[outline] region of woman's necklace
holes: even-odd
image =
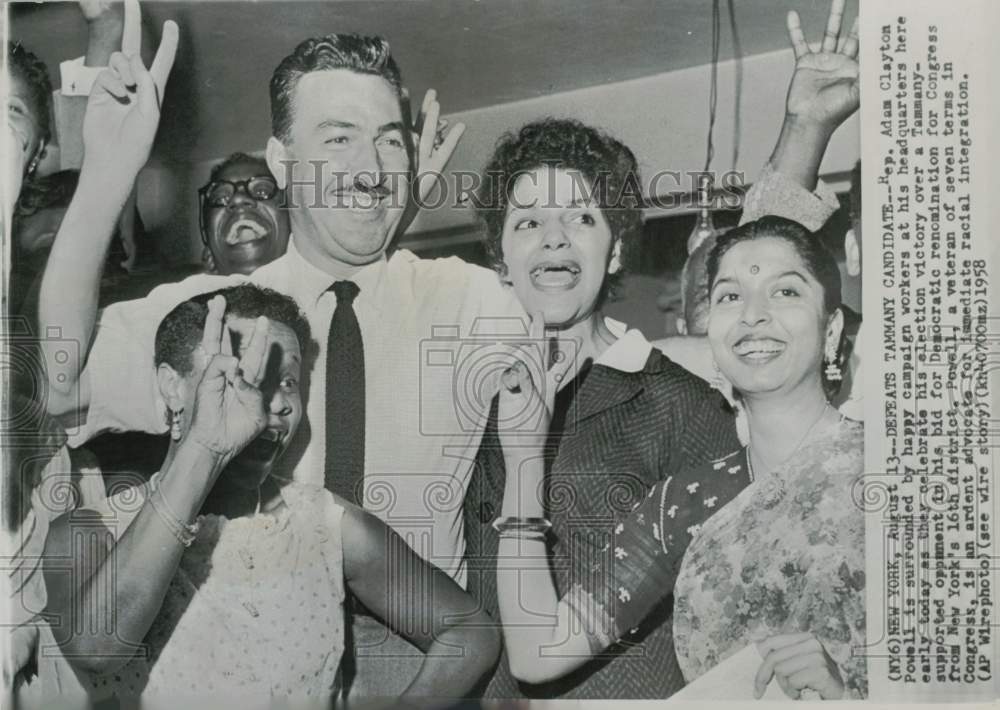
[[[247,521],[248,525],[248,531],[246,541],[242,547],[238,550],[238,554],[245,568],[248,572],[249,581],[248,590],[248,598],[242,605],[254,619],[259,616],[259,612],[254,602],[255,567],[255,563],[252,551],[251,542],[257,517],[260,515],[261,507],[261,492],[259,487],[257,490],[257,500],[253,516]]]
[[[818,415],[792,450],[782,461],[775,465],[766,467],[766,472],[773,471],[787,463],[797,452],[806,441],[815,428],[825,415],[827,410],[831,408],[828,402],[824,402],[824,405]],[[750,444],[748,442],[747,449],[747,463],[750,480],[754,481],[756,478],[755,468],[752,461],[753,457],[753,452]],[[762,464],[766,462],[761,460]],[[758,460],[760,456],[758,452]]]

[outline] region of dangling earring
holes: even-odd
[[[183,408],[176,411],[168,408],[168,420],[170,428],[171,439],[174,441],[179,441],[182,436],[182,416]]]
[[[825,372],[826,379],[834,382],[842,380],[843,375],[840,367],[836,360],[836,355],[828,357]]]
[[[612,275],[617,274],[622,268],[620,257],[621,249],[621,241],[617,241],[615,244],[608,268],[608,273]]]
[[[215,274],[217,270],[213,254],[212,253],[208,246],[204,246],[202,253],[202,261],[204,269],[206,273]]]
[[[38,167],[41,157],[44,155],[46,146],[45,140],[43,138],[40,142],[35,154],[30,162],[29,162],[27,170],[27,177],[32,177]]]

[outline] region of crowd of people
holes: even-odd
[[[127,0],[119,23],[121,50],[108,53],[76,127],[84,147],[78,174],[36,175],[49,138],[51,86],[41,63],[21,45],[8,46],[12,194],[4,205],[13,221],[18,308],[38,333],[60,332],[30,347],[40,367],[12,391],[31,441],[7,449],[3,528],[13,552],[4,690],[26,701],[200,697],[405,698],[445,704],[482,698],[667,698],[753,644],[761,655],[757,674],[733,699],[760,697],[773,682],[788,697],[866,698],[863,516],[852,495],[863,470],[859,317],[842,305],[842,270],[816,233],[839,206],[818,175],[830,135],[859,107],[857,28],[844,25],[844,0],[833,0],[822,43],[810,49],[794,11],[787,22],[796,62],[775,152],[745,197],[741,225],[691,247],[683,272],[683,336],[655,342],[603,313],[634,257],[644,223],[637,156],[615,136],[571,118],[540,117],[503,135],[484,162],[475,203],[492,269],[391,248],[433,182],[418,175],[443,173],[465,126],[447,126],[430,91],[411,126],[401,71],[385,38],[334,33],[304,40],[277,66],[270,82],[271,136],[262,157],[237,152],[216,166],[198,195],[204,271],[130,300],[109,299],[110,278],[134,267],[136,178],[150,156],[180,36],[175,22],[165,23],[150,67],[139,56],[139,3]],[[108,432],[158,435],[156,453],[129,448],[112,468],[86,454]],[[436,338],[441,326],[497,344],[472,395],[455,384],[464,363],[484,356],[459,337]],[[848,279],[861,274],[858,168],[845,247]]]

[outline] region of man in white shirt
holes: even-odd
[[[495,342],[498,332],[518,333],[523,313],[513,293],[502,285],[495,273],[455,259],[423,260],[401,249],[387,256],[387,249],[404,210],[411,160],[401,106],[402,89],[398,70],[383,39],[340,35],[304,41],[280,66],[271,82],[273,136],[266,147],[269,166],[288,195],[293,236],[287,254],[250,275],[250,280],[292,296],[307,315],[319,347],[307,391],[307,419],[285,459],[291,464],[285,475],[324,485],[327,400],[326,345],[337,298],[329,289],[336,281],[351,280],[360,290],[352,305],[362,334],[364,357],[364,461],[365,507],[394,527],[417,551],[464,585],[462,501],[495,386],[488,360],[481,374],[471,373],[472,390],[464,390],[461,354]],[[159,114],[156,93],[124,55],[114,55],[89,102],[84,133],[87,145],[80,184],[53,248],[42,287],[40,318],[45,327],[62,329],[62,338],[80,343],[79,359],[65,360],[49,347],[50,412],[78,422],[69,432],[76,445],[105,430],[166,431],[168,427],[149,367],[156,329],[166,312],[192,295],[220,288],[245,278],[201,275],[154,290],[147,298],[108,307],[95,325],[97,287],[103,255],[115,218],[150,150]],[[421,170],[441,169],[461,133],[457,126],[436,148],[436,102],[430,101],[418,152]],[[150,73],[161,95],[176,44],[177,27],[169,22]],[[393,657],[374,672],[358,664],[359,676],[407,668],[406,657]],[[389,643],[369,642],[368,653],[420,654]],[[390,677],[380,677],[385,695],[399,690]],[[359,657],[366,641],[355,634]]]

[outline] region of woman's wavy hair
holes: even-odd
[[[475,195],[475,207],[484,229],[486,250],[493,267],[502,275],[507,274],[502,251],[503,227],[511,194],[518,178],[525,173],[544,167],[579,171],[587,180],[610,228],[614,240],[620,242],[622,270],[606,278],[602,289],[599,304],[615,292],[631,259],[643,226],[643,199],[637,161],[631,150],[620,141],[601,131],[575,120],[549,117],[526,124],[517,131],[505,134],[498,140],[492,156],[485,168],[481,183]]]
[[[709,294],[714,287],[722,259],[727,252],[738,244],[762,239],[775,238],[783,240],[793,248],[802,260],[807,270],[822,288],[824,312],[829,318],[841,307],[842,297],[840,271],[833,255],[825,246],[818,234],[813,233],[797,222],[777,216],[766,216],[757,220],[743,224],[719,236],[707,259]],[[834,361],[843,370],[850,355],[845,327],[841,332]],[[840,382],[827,379],[825,372],[821,370],[823,386],[828,397],[835,395],[840,387]]]

